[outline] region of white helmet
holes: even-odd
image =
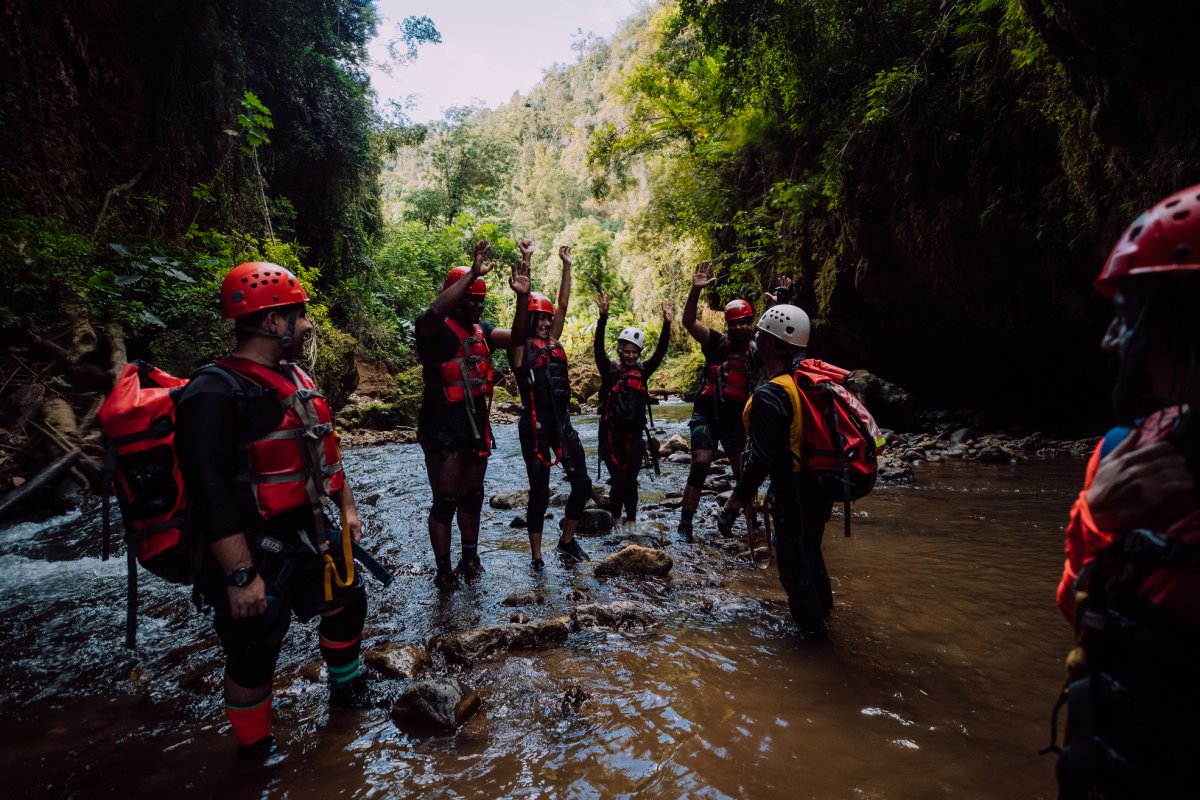
[[[634,327],[626,327],[618,334],[617,342],[625,341],[634,344],[640,350],[644,348],[645,338],[645,333],[641,329]]]
[[[799,307],[787,304],[780,304],[767,309],[760,317],[757,325],[758,329],[764,331],[789,344],[802,347],[807,346],[810,332],[810,323],[808,315]]]

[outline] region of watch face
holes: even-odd
[[[230,581],[233,585],[240,588],[245,586],[252,581],[255,573],[251,568],[238,568],[231,574]]]

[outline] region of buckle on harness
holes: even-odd
[[[318,390],[306,388],[298,388],[294,394],[295,397],[301,401],[308,401],[314,398],[322,396]]]
[[[308,438],[318,439],[329,435],[333,429],[332,423],[322,423],[312,426],[305,431],[305,436]]]

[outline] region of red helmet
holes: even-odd
[[[737,320],[747,318],[752,318],[754,313],[752,306],[748,301],[741,299],[735,299],[726,304],[724,311],[725,318],[728,323]]]
[[[1097,291],[1110,297],[1115,294],[1117,280],[1127,276],[1154,273],[1200,270],[1200,185],[1196,185],[1169,196],[1138,217],[1122,235],[1106,262],[1094,285]]]
[[[234,319],[260,310],[308,302],[309,298],[300,282],[289,270],[270,262],[247,262],[234,267],[224,278],[221,289],[220,302],[222,318]]]
[[[531,313],[539,313],[554,314],[554,307],[548,296],[540,292],[531,292],[529,297],[528,310]]]
[[[443,285],[442,292],[450,287],[471,271],[469,267],[463,266],[459,266],[451,269],[447,275]],[[467,292],[469,295],[486,296],[487,291],[485,283],[482,278],[476,278]]]

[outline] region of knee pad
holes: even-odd
[[[484,491],[482,487],[461,497],[459,501],[459,509],[464,512],[475,515],[480,515],[484,500]]]
[[[443,495],[435,496],[431,507],[430,516],[436,522],[442,524],[450,524],[460,503],[459,495],[455,494],[447,494]]]
[[[318,625],[320,634],[330,640],[338,642],[347,642],[359,637],[364,626],[367,610],[365,592],[360,585],[357,590],[349,593],[338,613],[322,617]]]
[[[702,489],[709,470],[709,464],[704,464],[693,462],[690,467],[688,477],[686,483],[691,486]]]

